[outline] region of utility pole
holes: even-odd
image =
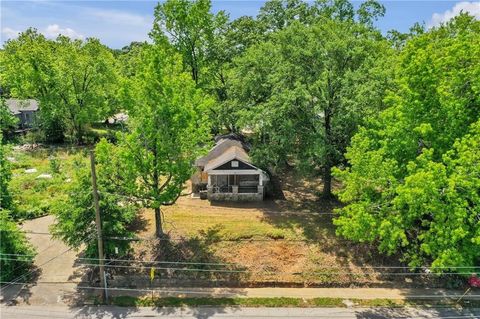
[[[99,265],[100,280],[102,288],[102,296],[103,302],[107,302],[106,283],[105,273],[104,266],[104,258],[103,241],[101,220],[99,202],[97,186],[97,181],[95,165],[95,155],[93,150],[90,150],[91,173],[92,179],[93,194],[94,204],[96,216],[96,223],[98,247]]]

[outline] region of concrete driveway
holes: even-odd
[[[35,248],[37,253],[35,264],[38,268],[38,277],[32,284],[26,285],[12,285],[2,290],[3,301],[14,301],[19,304],[42,305],[65,305],[69,303],[76,290],[77,285],[80,280],[82,275],[82,271],[75,263],[78,252],[70,249],[61,240],[54,240],[49,234],[49,227],[54,221],[54,216],[47,216],[27,221],[22,225],[22,229],[27,232],[27,236],[32,244]],[[42,283],[55,283],[63,283],[47,285]],[[25,278],[21,278],[18,282],[24,282]]]

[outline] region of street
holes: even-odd
[[[100,306],[91,306],[78,308],[43,306],[2,306],[0,313],[0,318],[7,319],[66,318],[85,319],[89,318],[120,319],[133,318],[137,319],[156,318],[165,318],[172,319],[176,318],[195,319],[236,318],[247,318],[252,319],[259,318],[286,318],[291,319],[322,318],[363,319],[380,319],[395,318],[400,319],[413,318],[442,318],[447,319],[480,318],[480,309],[424,308],[400,308],[396,309],[390,308],[252,308],[218,307],[178,308],[147,308]]]

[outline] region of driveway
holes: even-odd
[[[75,293],[77,284],[80,280],[82,272],[75,264],[78,252],[70,249],[61,240],[54,240],[49,234],[49,227],[54,221],[54,216],[46,216],[39,218],[27,221],[22,225],[22,229],[27,232],[27,236],[32,244],[35,248],[37,253],[35,260],[35,264],[38,268],[38,277],[32,284],[26,285],[11,285],[2,291],[2,296],[5,301],[14,299],[15,302],[20,304],[43,305],[66,305],[70,300],[69,298]],[[47,285],[44,283],[51,283],[54,282],[63,284]],[[17,282],[23,282],[26,280],[22,278]]]

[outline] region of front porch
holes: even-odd
[[[208,200],[229,201],[261,201],[264,197],[264,179],[261,173],[248,170],[250,171],[222,172],[211,171],[208,176],[207,193]]]

